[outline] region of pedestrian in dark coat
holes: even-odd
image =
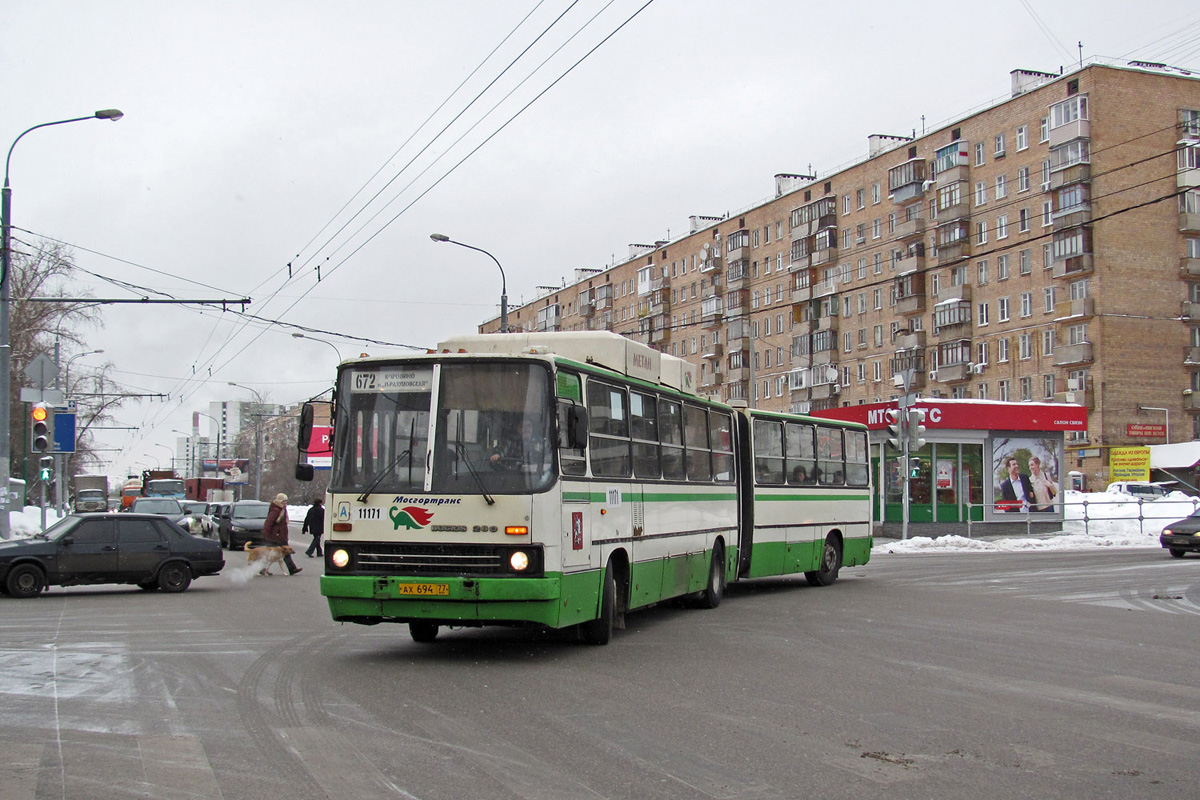
[[[302,529],[302,534],[307,533],[313,535],[313,540],[306,551],[306,556],[311,557],[315,556],[322,557],[323,553],[321,540],[324,532],[324,519],[323,498],[317,498],[312,501],[312,505],[306,515]]]
[[[269,508],[263,529],[263,539],[271,546],[287,546],[289,542],[289,536],[287,506],[287,494],[279,493],[272,502]],[[289,552],[284,557],[284,563],[290,575],[300,572],[302,568],[296,566]]]

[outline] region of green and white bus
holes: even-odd
[[[492,334],[454,338],[424,356],[352,359],[340,364],[334,397],[331,477],[326,511],[325,572],[320,582],[334,621],[407,623],[415,641],[433,641],[441,627],[496,625],[576,626],[585,642],[605,644],[629,611],[681,596],[709,609],[720,604],[728,581],[803,573],[814,586],[831,585],[842,566],[865,565],[872,549],[870,470],[866,428],[853,423],[730,407],[697,393],[693,365],[610,332]],[[303,413],[299,449],[307,450],[313,410]]]

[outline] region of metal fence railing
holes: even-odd
[[[1062,513],[1062,532],[1095,535],[1123,528],[1136,520],[1139,534],[1156,533],[1168,524],[1194,513],[1200,506],[1200,498],[1179,494],[1153,499],[1114,494],[1111,499],[1107,497],[1095,499],[1095,495],[1077,495],[1077,499],[1068,497],[1053,500],[1054,510]],[[1023,512],[1006,515],[1002,522],[1024,524],[1027,535],[1031,535],[1035,524],[1058,522],[1050,512]],[[980,504],[964,504],[967,510],[967,538],[973,538],[973,527],[995,525],[995,521],[971,520],[971,510],[986,507]]]

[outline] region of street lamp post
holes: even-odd
[[[39,124],[25,130],[14,140],[7,153],[3,188],[0,194],[0,539],[11,539],[10,521],[8,511],[11,493],[9,487],[11,447],[11,339],[10,333],[11,211],[10,164],[13,151],[17,143],[27,134],[37,129],[91,119],[119,120],[123,115],[121,111],[114,109],[105,109],[88,116]]]
[[[70,459],[68,454],[54,453],[55,465],[54,499],[55,505],[65,514],[67,510],[67,499],[64,495],[63,489],[71,478],[66,473],[66,468],[69,464]],[[74,360],[87,356],[104,353],[103,348],[72,355],[67,361],[62,380],[62,388],[64,396],[70,393],[69,373],[70,367]],[[55,362],[57,367],[59,360],[59,341],[56,336],[55,347]],[[55,380],[55,389],[59,388],[59,376],[56,369]]]
[[[261,395],[251,387],[234,382],[227,382],[231,386],[246,389],[254,395],[258,406],[255,416],[256,420],[255,429],[256,434],[255,457],[256,462],[255,479],[255,498],[261,500],[262,462],[262,419],[264,402]]]
[[[488,251],[474,246],[453,240],[443,234],[435,233],[429,236],[434,242],[446,242],[458,245],[485,254],[495,262],[500,271],[502,280],[501,307],[501,333],[508,333],[508,325],[506,280],[503,268],[498,259]]]
[[[220,457],[221,435],[221,426],[219,421],[215,418],[203,412],[192,412],[197,415],[205,417],[211,420],[214,424],[216,432],[215,441],[215,460],[216,464],[215,473],[220,476]],[[199,477],[203,478],[204,474],[204,469],[203,458],[201,455],[200,464]],[[199,423],[194,421],[193,427],[197,438],[199,434]]]
[[[331,342],[310,336],[300,332],[294,332],[290,335],[294,338],[319,342],[332,348],[337,356],[338,362],[340,364],[342,360],[339,350]]]

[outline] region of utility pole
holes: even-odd
[[[915,370],[907,369],[897,375],[897,383],[904,391],[904,395],[898,399],[896,408],[885,410],[889,434],[888,445],[902,454],[897,457],[902,488],[902,539],[907,540],[910,521],[911,478],[916,477],[917,460],[912,454],[923,448],[926,442],[923,436],[925,430],[926,411],[915,407],[919,396],[909,393]]]

